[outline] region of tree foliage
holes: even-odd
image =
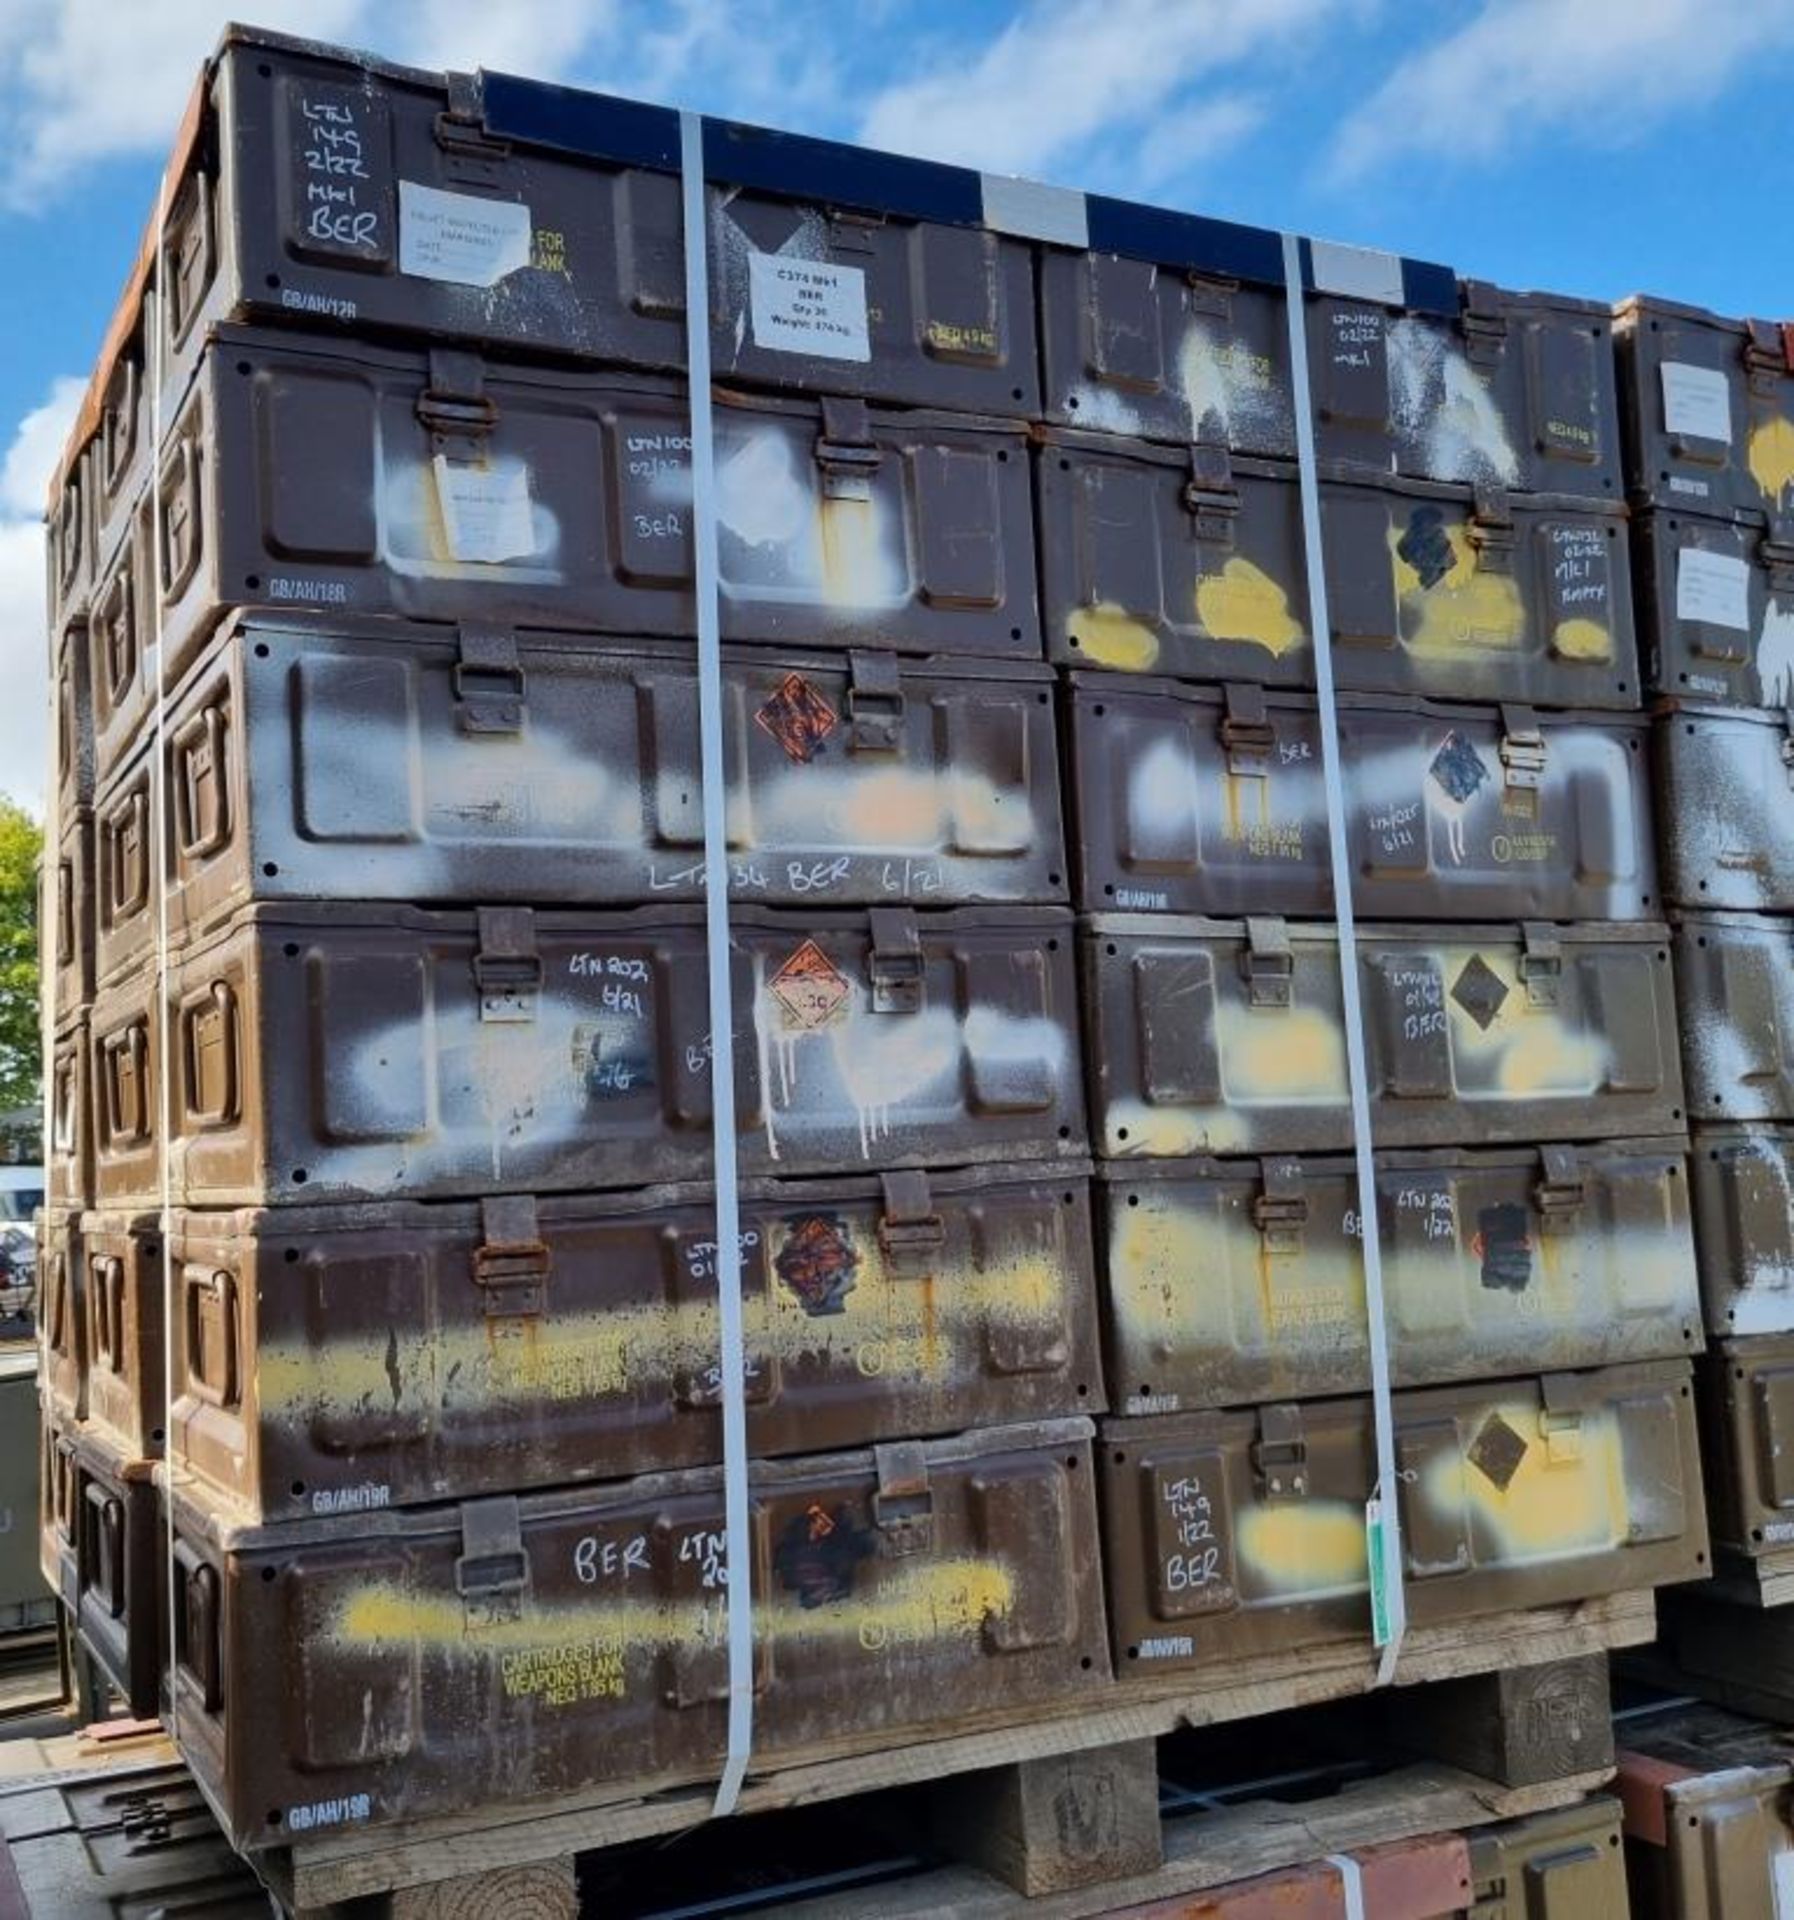
[[[43,845],[42,826],[20,804],[0,794],[0,1109],[32,1104],[40,1098],[42,1069],[39,1024],[39,970],[36,867]]]

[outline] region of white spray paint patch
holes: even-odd
[[[1794,609],[1786,608],[1772,599],[1766,606],[1762,629],[1757,645],[1757,668],[1763,704],[1773,707],[1794,706]]]
[[[813,528],[812,475],[798,476],[789,439],[778,433],[748,434],[738,439],[716,466],[718,517],[737,539],[751,546],[790,548]],[[820,557],[811,556],[804,575],[811,580],[820,579]]]
[[[1391,415],[1398,433],[1420,456],[1428,477],[1455,482],[1487,481],[1512,486],[1520,481],[1520,464],[1490,391],[1461,353],[1434,324],[1414,317],[1393,321],[1385,331]]]
[[[377,545],[381,560],[397,574],[472,583],[550,584],[562,580],[559,561],[562,534],[556,513],[537,493],[533,493],[528,507],[533,544],[529,555],[496,562],[453,559],[447,529],[443,519],[436,472],[431,463],[389,454],[381,447],[377,501]]]

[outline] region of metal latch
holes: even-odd
[[[1746,322],[1746,335],[1742,356],[1750,391],[1757,395],[1773,395],[1779,381],[1794,373],[1794,324],[1753,319]]]
[[[1522,924],[1523,949],[1519,965],[1519,976],[1525,988],[1528,1007],[1553,1009],[1558,1003],[1562,966],[1562,947],[1556,929],[1547,923],[1527,922]]]
[[[825,499],[872,500],[872,477],[882,462],[882,453],[873,439],[867,403],[858,397],[824,396],[821,400],[822,431],[814,446],[814,458],[822,473],[822,489]]]
[[[1239,493],[1233,476],[1227,447],[1197,443],[1189,448],[1189,474],[1182,491],[1182,505],[1193,518],[1193,535],[1200,542],[1223,547],[1234,546],[1234,523],[1240,511]]]
[[[1499,362],[1504,354],[1508,332],[1508,321],[1501,307],[1498,289],[1491,283],[1479,281],[1465,282],[1460,320],[1464,337],[1466,355],[1471,364],[1485,367]]]
[[[1260,1161],[1261,1190],[1253,1200],[1253,1219],[1269,1254],[1299,1254],[1310,1210],[1299,1161],[1285,1158]]]
[[[1504,703],[1499,709],[1503,733],[1498,752],[1506,773],[1506,786],[1511,790],[1537,791],[1542,785],[1546,756],[1546,746],[1537,714],[1531,708]]]
[[[462,1502],[461,1517],[462,1550],[454,1569],[455,1588],[462,1599],[470,1624],[491,1624],[520,1617],[522,1600],[530,1584],[530,1564],[522,1542],[520,1507],[514,1494]]]
[[[477,910],[477,948],[473,961],[473,973],[480,1000],[480,1019],[487,1023],[529,1023],[535,1019],[543,972],[536,941],[533,909],[525,907],[482,907]]]
[[[831,206],[825,209],[829,252],[850,252],[869,254],[876,251],[876,234],[888,224],[888,216],[882,212]]]
[[[1581,1458],[1585,1394],[1582,1383],[1575,1374],[1545,1374],[1540,1380],[1541,1398],[1540,1428],[1546,1443],[1548,1460],[1554,1464],[1571,1463]]]
[[[551,1267],[551,1252],[540,1236],[536,1200],[530,1195],[488,1197],[481,1200],[481,1242],[472,1256],[472,1279],[484,1294],[484,1309],[488,1318],[542,1317],[546,1310],[546,1287]]]
[[[876,907],[868,910],[870,941],[867,963],[871,987],[871,1011],[875,1013],[912,1013],[921,1007],[924,962],[919,939],[919,926],[914,911],[906,907]]]
[[[1210,274],[1191,268],[1185,275],[1187,290],[1185,305],[1188,312],[1227,320],[1232,316],[1233,300],[1240,287],[1239,278]]]
[[[1573,1230],[1586,1198],[1586,1182],[1575,1149],[1564,1145],[1541,1146],[1541,1176],[1534,1190],[1534,1200],[1540,1216],[1542,1231],[1552,1236]]]
[[[486,129],[480,77],[470,73],[450,72],[445,75],[448,108],[435,117],[434,134],[437,144],[455,161],[475,163],[472,173],[464,164],[453,169],[460,179],[489,177],[490,164],[509,155],[511,149],[509,141],[490,134]]]
[[[516,734],[522,731],[525,713],[526,683],[513,631],[463,622],[457,629],[458,655],[452,671],[452,687],[460,731],[471,734]]]
[[[895,1268],[912,1270],[919,1265],[930,1265],[944,1244],[944,1222],[933,1202],[926,1172],[920,1170],[887,1170],[880,1175],[883,1205],[877,1236],[889,1263]]]
[[[849,721],[849,747],[852,752],[898,752],[902,747],[906,705],[898,659],[893,653],[849,650],[849,684],[846,704]]]
[[[873,1519],[894,1556],[930,1550],[933,1539],[933,1508],[925,1446],[918,1441],[898,1441],[873,1447],[877,1486],[872,1498]]]
[[[1222,687],[1224,711],[1219,730],[1220,741],[1228,757],[1228,773],[1236,775],[1267,777],[1270,770],[1270,757],[1275,745],[1275,731],[1268,719],[1264,690],[1256,684],[1228,683]]]
[[[1511,508],[1505,490],[1487,483],[1478,483],[1473,490],[1472,514],[1467,531],[1468,540],[1475,551],[1479,568],[1487,572],[1506,573],[1511,571],[1515,537]]]
[[[1246,944],[1241,956],[1241,966],[1248,983],[1248,1005],[1261,1008],[1289,1008],[1292,1003],[1293,981],[1293,951],[1290,944],[1286,922],[1280,917],[1248,916],[1245,922]]]
[[[465,350],[437,348],[429,352],[429,383],[416,402],[416,417],[431,435],[432,453],[475,462],[484,456],[485,442],[498,422],[498,407],[484,391],[484,365],[479,355]]]
[[[1758,559],[1767,571],[1767,587],[1770,593],[1779,595],[1794,592],[1794,529],[1784,517],[1774,515],[1758,544]]]
[[[1258,1436],[1250,1447],[1251,1462],[1267,1500],[1302,1498],[1307,1495],[1306,1446],[1300,1406],[1281,1402],[1260,1407],[1258,1418]]]

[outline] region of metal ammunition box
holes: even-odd
[[[209,327],[227,318],[417,332],[648,367],[682,367],[686,356],[682,216],[675,146],[652,168],[606,164],[567,137],[566,91],[509,76],[428,73],[232,28],[212,69],[205,111],[170,202],[163,249],[165,389],[180,383]],[[709,216],[715,366],[730,379],[1031,417],[1039,409],[1031,251],[1026,243],[984,230],[786,200],[753,191],[712,189]],[[652,112],[611,100],[612,118]]]
[[[97,529],[93,491],[94,454],[91,447],[76,454],[63,475],[48,514],[46,528],[46,609],[52,632],[66,621],[84,614],[90,602],[97,567]]]
[[[1364,300],[1311,291],[1304,302],[1319,456],[1415,478],[1611,497],[1620,496],[1620,442],[1607,310],[1598,304],[1462,282],[1459,314],[1406,313]],[[1040,263],[1046,418],[1057,424],[1179,444],[1206,443],[1249,454],[1293,456],[1295,447],[1283,289],[1169,271],[1144,260],[1047,248]]]
[[[85,454],[95,522],[95,578],[104,570],[125,536],[144,493],[155,450],[155,429],[150,414],[151,397],[144,316],[142,310],[95,377],[104,385],[88,396],[87,406],[96,410]],[[165,416],[179,398],[181,383],[166,383],[161,393]]]
[[[40,1431],[39,1568],[48,1587],[73,1619],[79,1598],[76,1555],[79,1476],[76,1460],[76,1428],[74,1419],[48,1401],[43,1405]]]
[[[165,1526],[151,1462],[132,1458],[91,1428],[84,1428],[75,1439],[75,1550],[77,1595],[74,1611],[81,1638],[134,1715],[156,1717],[164,1659],[166,1566]]]
[[[119,545],[101,569],[84,627],[89,651],[89,685],[93,719],[95,788],[108,780],[141,727],[153,712],[153,690],[149,683],[155,657],[155,569],[150,540],[150,501],[140,496]]]
[[[38,1356],[35,1344],[28,1338],[0,1343],[0,1633],[47,1625],[54,1619],[54,1604],[40,1564],[40,1415],[38,1385]]]
[[[1513,914],[1570,920],[1642,918],[1657,906],[1644,721],[1619,716],[1466,708],[1399,698],[1347,695],[1338,705],[1355,907],[1361,915],[1420,919]],[[1078,903],[1087,910],[1146,909],[1184,914],[1333,914],[1320,734],[1314,698],[1235,684],[1219,689],[1079,673],[1071,681],[1069,787],[1074,811]]]
[[[1664,899],[1681,907],[1794,912],[1794,738],[1787,714],[1679,704],[1656,721],[1657,773],[1663,802],[1658,810]]]
[[[95,896],[93,884],[94,820],[92,809],[82,807],[62,814],[56,876],[52,989],[57,1023],[84,1011],[93,996],[95,962]],[[50,925],[47,916],[41,916],[39,925]]]
[[[87,1355],[85,1288],[79,1213],[69,1209],[48,1207],[40,1211],[36,1224],[37,1312],[41,1390],[47,1408],[67,1423],[86,1417]]]
[[[1639,686],[1624,512],[1617,504],[1557,495],[1522,496],[1413,480],[1372,481],[1360,469],[1328,468],[1319,493],[1337,681],[1346,689],[1568,706],[1636,708]],[[1199,445],[1176,451],[1086,435],[1048,433],[1037,455],[1043,614],[1048,655],[1061,663],[1214,680],[1312,687],[1314,675],[1296,469]]]
[[[166,442],[151,499],[167,687],[178,683],[221,614],[244,603],[680,638],[696,627],[691,586],[689,420],[684,388],[672,382],[488,363],[466,350],[407,351],[229,327],[218,332]],[[734,397],[716,408],[717,482],[723,636],[748,642],[1040,658],[1029,471],[1022,427],[943,412],[877,410],[859,400]],[[141,660],[132,699],[100,733],[101,777],[153,702]]]
[[[177,1506],[174,1700],[187,1756],[237,1845],[280,1844],[307,1834],[566,1792],[608,1779],[708,1779],[724,1754],[727,1692],[722,1484],[716,1468],[611,1485],[326,1519],[240,1534]],[[749,1467],[755,1564],[756,1750],[781,1754],[818,1744],[885,1744],[909,1727],[1095,1697],[1109,1688],[1087,1420],[1069,1420]]]
[[[1794,1332],[1794,1132],[1783,1127],[1697,1127],[1691,1157],[1691,1193],[1707,1322],[1716,1331],[1739,1336]]]
[[[1506,1151],[1380,1154],[1376,1181],[1387,1322],[1394,1384],[1412,1386],[1511,1374],[1526,1368],[1583,1368],[1697,1352],[1701,1343],[1700,1303],[1684,1158],[1660,1141]],[[1107,1249],[1105,1326],[1109,1381],[1116,1410],[1136,1415],[1369,1390],[1368,1338],[1354,1169],[1348,1158],[1145,1162],[1107,1168],[1099,1230]]]
[[[133,977],[104,991],[96,1000],[91,1020],[81,1022],[80,1035],[87,1057],[81,1064],[80,1091],[88,1103],[92,1170],[81,1199],[107,1207],[159,1204],[162,1199],[160,1045],[162,1010],[156,969],[146,967]],[[199,1031],[190,1037],[206,1044],[203,1054],[185,1062],[173,1062],[187,1079],[203,1068],[219,1066],[214,1034]],[[217,1001],[217,1018],[234,1013],[234,1003],[224,996]],[[52,1196],[61,1199],[52,1173]]]
[[[1745,914],[1702,914],[1686,916],[1674,929],[1675,982],[1684,1049],[1688,1111],[1695,1121],[1794,1120],[1794,923]]]
[[[93,802],[95,757],[90,672],[90,644],[85,614],[59,623],[53,630],[51,671],[54,679],[56,709],[53,774],[62,817]]]
[[[1704,519],[1675,513],[1647,512],[1636,517],[1633,530],[1643,677],[1647,688],[1667,696],[1768,708],[1794,705],[1794,541],[1772,540],[1759,523]]]
[[[154,967],[163,874],[156,848],[153,821],[154,738],[147,738],[101,790],[95,810],[93,863],[94,974],[102,987]],[[168,802],[190,812],[190,797],[167,790]],[[378,766],[367,764],[357,767],[358,779],[377,777]]]
[[[1794,1460],[1788,1459],[1794,1412],[1794,1334],[1768,1334],[1718,1342],[1699,1368],[1705,1463],[1707,1467],[1713,1535],[1717,1545],[1750,1557],[1785,1553],[1794,1543]]]
[[[1545,1606],[1701,1576],[1708,1542],[1686,1360],[1400,1393],[1394,1402],[1409,1623],[1417,1627],[1517,1607]],[[1364,1511],[1376,1475],[1371,1404],[1367,1398],[1103,1422],[1099,1436],[1109,1605],[1118,1673],[1142,1674],[1342,1639],[1370,1639]]]
[[[315,622],[244,615],[195,669],[168,714],[169,922],[177,935],[214,924],[248,900],[297,898],[607,904],[703,895],[696,663],[689,643],[636,643],[582,652],[535,645],[531,636],[370,622]],[[725,665],[731,890],[746,903],[819,906],[1066,900],[1051,669],[1038,665],[731,650]],[[147,803],[148,761],[125,775],[119,831],[134,845],[138,795]],[[138,915],[138,951],[147,948],[151,915]]]
[[[1728,320],[1701,308],[1636,296],[1616,306],[1614,332],[1620,376],[1621,412],[1630,488],[1654,506],[1725,517],[1738,513],[1794,514],[1794,333],[1777,322]]]
[[[176,1200],[212,1206],[639,1186],[645,1167],[677,1180],[709,1177],[711,1152],[703,912],[694,906],[569,914],[497,907],[462,911],[297,904],[246,908],[221,934],[170,962],[172,1174]],[[1061,1158],[1086,1146],[1070,914],[1055,908],[951,909],[926,915],[898,907],[792,916],[750,907],[733,915],[737,1092],[743,1172],[772,1175]],[[140,979],[102,995],[94,1020],[99,1202],[110,1208],[157,1195],[154,982]],[[311,1072],[269,1072],[265,1062],[312,1061]]]
[[[1622,1806],[1615,1799],[1598,1796],[1570,1806],[1470,1830],[1463,1836],[1469,1851],[1472,1898],[1463,1908],[1443,1908],[1438,1920],[1443,1920],[1540,1920],[1631,1920],[1625,1858],[1621,1845]]]
[[[165,1437],[164,1306],[164,1249],[156,1215],[89,1213],[80,1219],[86,1350],[86,1419],[129,1455],[151,1459],[163,1453]]]
[[[721,1459],[713,1208],[707,1190],[663,1187],[612,1196],[177,1216],[173,1451],[186,1467],[225,1492],[234,1510],[267,1520],[600,1479]],[[1011,1178],[984,1171],[813,1182],[750,1182],[742,1193],[748,1432],[755,1456],[819,1450],[1101,1409],[1086,1165],[1070,1163]]]
[[[1375,1143],[1387,1147],[1581,1140],[1681,1131],[1682,1081],[1665,930],[1657,925],[1589,923],[1573,926],[1371,926],[1359,928],[1360,973]],[[1080,934],[1094,1139],[1103,1157],[1346,1151],[1351,1142],[1337,937],[1331,927],[1252,917],[1242,923],[1139,914],[1093,916]]]
[[[51,1042],[47,1199],[52,1206],[80,1209],[92,1199],[93,1165],[90,1019],[85,1013],[61,1025]]]

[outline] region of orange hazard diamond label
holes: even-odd
[[[806,940],[771,978],[768,985],[792,1025],[805,1030],[821,1028],[840,1016],[852,991],[849,980],[814,940]]]
[[[795,671],[786,677],[777,690],[756,712],[756,721],[795,762],[809,763],[839,721],[836,712],[810,682]]]

